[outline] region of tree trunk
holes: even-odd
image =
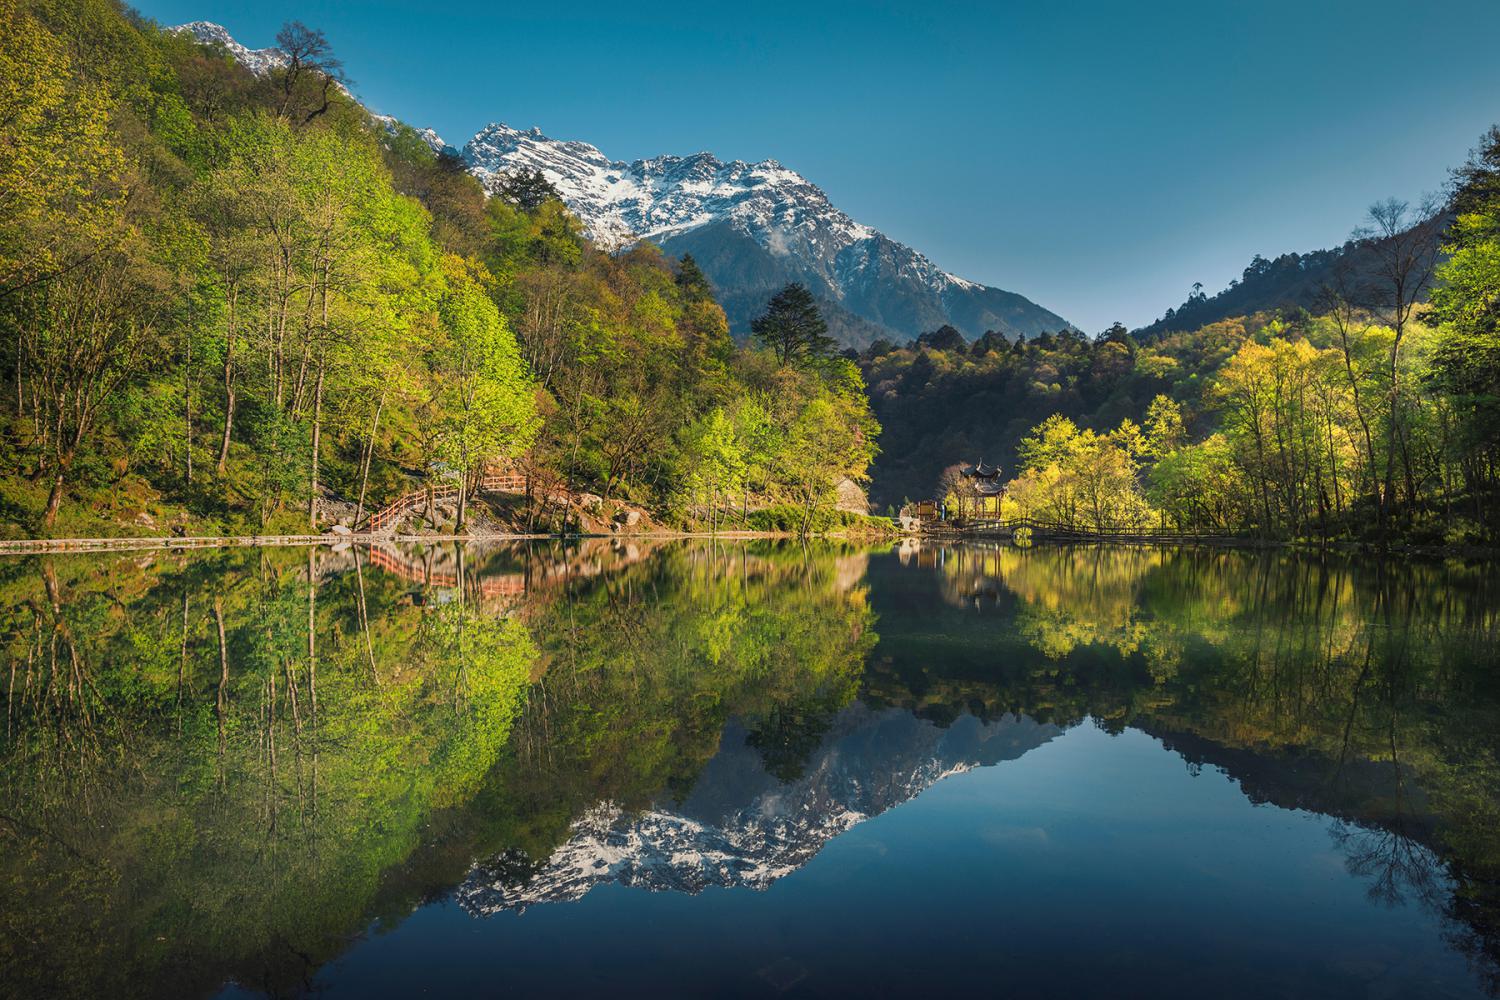
[[[215,695],[215,714],[219,751],[221,758],[225,749],[225,726],[227,710],[229,671],[225,625],[221,598],[215,597],[214,608],[221,672]]]
[[[535,530],[535,502],[532,473],[528,465],[525,481],[525,492],[527,515],[527,534],[533,534]]]
[[[217,463],[217,473],[221,478],[225,473],[235,411],[237,396],[232,381],[232,375],[226,370],[226,407],[220,448]]]
[[[185,455],[185,483],[190,487],[193,480],[192,453],[192,417],[191,394],[192,358],[191,350],[192,344],[191,320],[184,338],[184,383]]]
[[[1342,352],[1345,364],[1345,370],[1349,380],[1355,414],[1360,424],[1366,447],[1371,488],[1375,498],[1378,513],[1383,504],[1376,474],[1376,459],[1371,429],[1360,395],[1359,383],[1352,366],[1352,356],[1347,332],[1340,320],[1340,333]],[[1377,514],[1382,520],[1384,514]]]
[[[230,294],[228,303],[229,319],[226,334],[226,351],[223,374],[225,393],[225,411],[220,448],[217,463],[217,474],[222,478],[226,468],[237,397],[234,381],[234,363],[235,329],[234,309],[238,292]]]
[[[317,522],[318,475],[321,427],[321,409],[324,378],[324,364],[320,361],[318,368],[314,394],[314,406],[312,430],[309,511],[310,527],[316,532]]]
[[[273,319],[273,349],[268,355],[268,364],[271,372],[274,389],[273,397],[276,407],[280,409],[283,402],[285,386],[285,364],[284,357],[286,329],[290,304],[290,292],[286,286],[290,279],[290,269],[289,252],[283,247],[281,265],[282,271],[279,277],[282,286],[278,289],[278,310]]]
[[[52,482],[42,521],[43,529],[49,529],[55,524],[64,491],[66,474],[70,469],[76,455],[78,443],[82,436],[82,428],[74,436],[73,445],[58,453],[52,475]]]
[[[64,485],[64,472],[60,466],[54,473],[53,479],[44,513],[42,524],[44,528],[51,528],[54,524],[59,511]]]
[[[458,492],[456,521],[454,533],[459,534],[463,533],[466,517],[467,501],[469,490],[469,473],[466,471],[461,474]]]
[[[386,396],[386,390],[382,389],[372,420],[369,436],[361,467],[360,487],[357,508],[356,525],[363,519],[367,490],[368,477],[372,462],[378,426]]]
[[[1396,314],[1389,366],[1390,370],[1389,410],[1383,488],[1384,498],[1380,509],[1381,517],[1380,527],[1382,542],[1386,540],[1387,518],[1394,493],[1394,482],[1398,423],[1401,419],[1399,375],[1399,351],[1404,330],[1401,313],[1402,299],[1398,288],[1396,304]]]

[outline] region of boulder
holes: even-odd
[[[635,527],[640,523],[642,515],[638,510],[628,509],[616,515],[615,521],[627,528]]]
[[[584,510],[590,513],[597,513],[603,508],[604,502],[602,497],[589,493],[583,493],[578,495],[578,505]]]
[[[352,534],[352,530],[346,525],[342,523],[336,523],[330,527],[330,533],[343,536],[347,536]]]

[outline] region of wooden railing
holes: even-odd
[[[425,488],[408,492],[369,516],[364,527],[372,533],[381,532],[431,503],[457,496],[461,488],[460,484],[449,483],[444,485]],[[483,475],[478,482],[478,491],[485,492],[525,493],[526,489],[526,476],[509,471],[499,471]]]
[[[456,588],[459,584],[459,575],[456,568],[435,567],[426,561],[408,556],[398,550],[388,548],[382,544],[373,544],[368,551],[369,562],[372,566],[397,577],[426,586],[448,588]],[[522,572],[495,576],[482,576],[477,579],[478,592],[484,597],[523,596],[527,588],[526,576]]]
[[[619,545],[601,540],[601,546],[590,550],[587,546],[578,550],[526,550],[526,569],[502,573],[469,570],[464,584],[466,591],[488,598],[513,598],[563,587],[577,581],[593,578],[641,561],[657,550],[652,546]],[[428,548],[415,553],[401,550],[393,541],[372,538],[366,551],[369,566],[421,586],[440,588],[460,587],[459,567],[440,550]]]

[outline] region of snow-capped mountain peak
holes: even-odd
[[[1017,295],[972,282],[941,269],[924,255],[857,221],[833,205],[822,189],[775,159],[723,161],[709,152],[623,161],[612,159],[588,142],[552,139],[536,127],[520,130],[498,122],[481,129],[462,151],[471,171],[493,189],[497,176],[534,168],[547,177],[596,242],[614,250],[647,239],[673,255],[692,253],[715,284],[734,328],[743,331],[775,290],[788,281],[802,281],[823,301],[833,332],[846,343],[861,344],[881,335],[910,336],[949,323],[972,337],[991,329],[1030,336],[1067,327],[1065,320]]]
[[[854,219],[834,205],[822,189],[775,159],[723,161],[710,152],[658,156],[626,162],[612,159],[588,142],[552,139],[536,126],[523,131],[498,122],[481,129],[461,150],[469,169],[493,192],[499,174],[534,168],[548,178],[597,244],[614,251],[648,239],[673,257],[691,253],[712,282],[734,330],[742,334],[778,288],[793,280],[804,284],[818,297],[833,336],[845,344],[860,346],[882,336],[902,339],[949,324],[973,338],[989,330],[1027,337],[1068,327],[1066,320],[1017,294],[977,283],[943,270],[921,253]],[[173,27],[206,44],[218,44],[258,76],[287,64],[287,55],[277,48],[251,49],[238,43],[222,26],[205,20]],[[438,153],[452,150],[432,129],[418,129],[418,135]],[[377,124],[391,132],[399,124],[391,117],[371,114]]]
[[[274,47],[251,49],[241,44],[233,38],[226,28],[214,22],[200,20],[176,26],[169,29],[172,33],[187,33],[202,44],[218,44],[223,46],[235,60],[258,76],[263,76],[273,69],[287,65],[288,57],[281,49]]]
[[[592,239],[614,249],[640,239],[660,241],[717,220],[732,220],[736,227],[767,247],[785,246],[787,234],[800,233],[819,250],[835,254],[857,241],[870,238],[875,231],[856,222],[834,207],[820,189],[773,159],[749,163],[739,160],[725,162],[706,151],[686,156],[664,155],[628,162],[612,160],[587,142],[551,139],[535,127],[523,131],[499,122],[482,129],[464,148],[464,156],[475,174],[487,182],[499,174],[520,169],[540,169],[582,220]]]
[[[413,132],[419,139],[436,153],[446,153],[457,156],[458,150],[446,143],[436,131],[430,128],[413,128]],[[393,116],[372,113],[371,118],[382,126],[388,134],[393,134],[405,124]]]

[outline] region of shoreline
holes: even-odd
[[[1427,558],[1452,558],[1478,562],[1500,560],[1500,548],[1466,545],[1435,545],[1397,541],[1383,547],[1367,542],[1344,540],[1331,540],[1321,543],[1304,539],[1273,539],[1250,536],[1221,536],[1203,535],[1174,538],[1168,535],[1137,537],[1124,535],[1113,537],[1042,538],[1033,545],[1109,545],[1139,547],[1197,547],[1254,551],[1282,550],[1307,554],[1331,554],[1380,558],[1416,557]],[[903,536],[932,539],[936,541],[978,541],[999,542],[1008,540],[1011,536],[1001,533],[972,532],[964,533]]]
[[[626,540],[671,539],[785,539],[798,537],[793,533],[744,531],[726,532],[652,531],[648,532],[556,534],[499,532],[476,534],[373,534],[367,533],[246,536],[126,536],[91,538],[23,539],[0,540],[0,555],[65,554],[103,552],[205,549],[372,545],[387,543],[505,542],[516,541],[563,541],[604,538]],[[887,537],[871,535],[820,534],[813,537]]]
[[[246,536],[125,536],[92,538],[22,539],[0,540],[0,556],[11,556],[238,548],[370,546],[387,543],[472,543],[566,541],[608,538],[622,541],[672,539],[765,540],[799,538],[792,532],[735,531],[717,532],[660,530],[625,534],[584,533],[563,535],[542,533],[422,534],[373,534],[367,533]],[[1299,541],[1225,537],[1123,538],[1040,540],[1039,545],[1201,546],[1213,549],[1278,550],[1384,558],[1410,556],[1488,561],[1500,557],[1496,550],[1469,546],[1445,546],[1394,544],[1383,550],[1362,543],[1334,542],[1324,545]],[[934,534],[837,532],[813,534],[813,538],[896,542],[911,539],[939,544],[1003,541],[1004,535],[977,533]]]

